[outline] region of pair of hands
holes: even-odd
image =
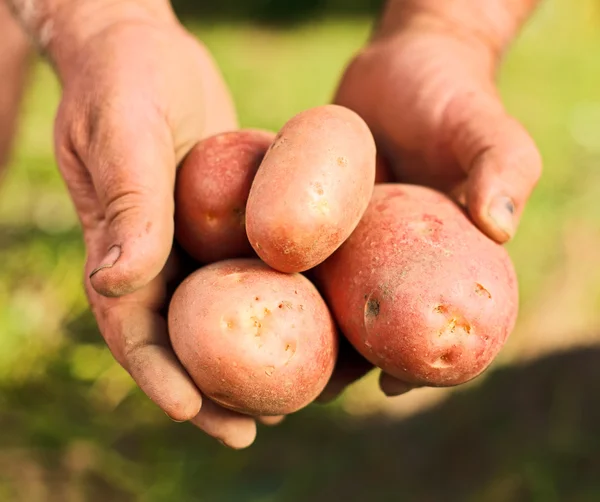
[[[102,334],[115,358],[130,374],[143,391],[175,421],[190,421],[228,446],[239,449],[250,444],[256,435],[256,420],[219,407],[203,398],[171,350],[165,317],[167,303],[174,284],[186,273],[186,263],[173,246],[173,193],[177,166],[202,138],[238,127],[233,104],[219,71],[205,48],[174,21],[133,20],[112,25],[89,39],[79,57],[73,57],[61,75],[64,91],[55,127],[56,157],[82,223],[87,253],[85,289]],[[488,46],[434,24],[414,26],[406,25],[403,29],[377,37],[349,64],[334,101],[357,111],[370,125],[381,152],[390,162],[398,181],[419,183],[444,190],[466,205],[476,224],[493,239],[503,243],[512,238],[527,199],[540,176],[541,164],[537,149],[526,131],[504,111],[493,82],[498,57]],[[322,397],[329,400],[372,368],[348,347],[343,347],[335,374]],[[384,375],[380,381],[383,392],[396,396],[409,389],[406,384]],[[273,425],[281,417],[265,417],[258,420]]]

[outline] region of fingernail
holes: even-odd
[[[93,270],[90,274],[89,278],[92,278],[95,274],[104,269],[109,268],[115,265],[121,254],[121,247],[117,245],[111,247],[106,255],[102,261],[102,264]]]
[[[492,200],[488,210],[488,214],[498,228],[507,235],[508,239],[512,238],[515,232],[515,226],[514,217],[515,207],[513,202],[509,197],[503,196],[499,196]]]

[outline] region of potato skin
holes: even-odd
[[[316,270],[321,289],[343,333],[365,358],[391,375],[409,383],[431,386],[454,386],[473,379],[489,366],[502,347],[514,326],[518,310],[518,285],[513,265],[505,249],[488,238],[473,225],[461,208],[440,192],[413,185],[376,185],[370,205],[356,230],[337,252]]]
[[[323,299],[310,281],[300,274],[283,274],[273,270],[257,259],[239,259],[220,262],[201,268],[186,279],[175,292],[170,306],[168,319],[171,342],[178,357],[202,392],[212,400],[225,407],[245,414],[266,416],[289,414],[306,406],[320,394],[331,377],[337,356],[338,344],[337,328]]]
[[[183,163],[178,172],[175,194],[175,234],[177,240],[190,256],[202,263],[210,263],[231,258],[254,256],[254,252],[248,241],[245,229],[245,214],[246,204],[252,182],[265,154],[275,138],[275,133],[253,129],[245,129],[218,134],[202,141],[193,149]]]
[[[289,273],[306,271],[320,263],[333,253],[348,237],[357,225],[367,206],[374,186],[376,153],[374,140],[366,124],[357,114],[346,108],[335,105],[328,105],[307,110],[297,115],[285,124],[262,162],[252,186],[247,207],[247,233],[251,244],[261,259],[275,269]]]

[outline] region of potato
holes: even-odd
[[[252,181],[265,154],[275,137],[275,133],[259,130],[247,129],[219,134],[202,141],[187,156],[178,172],[175,194],[175,234],[177,240],[190,256],[203,263],[210,263],[230,258],[253,256],[253,251],[248,241],[245,228],[245,208]]]
[[[170,305],[168,318],[171,341],[176,354],[201,391],[212,400],[229,409],[251,415],[264,416],[289,414],[306,406],[321,393],[333,372],[338,348],[337,328],[325,303],[312,283],[300,274],[285,274],[272,270],[258,259],[235,259],[212,264],[200,269],[187,278],[176,291]]]
[[[391,375],[412,384],[431,386],[453,386],[471,380],[487,368],[501,349],[515,324],[518,308],[518,288],[514,268],[505,249],[488,238],[475,227],[461,208],[444,195],[431,189],[412,185],[376,185],[371,203],[356,230],[337,252],[315,270],[321,289],[343,333],[365,358]]]
[[[326,105],[300,113],[285,124],[264,159],[253,182],[248,201],[246,218],[247,232],[251,244],[260,258],[272,267],[283,272],[301,272],[316,266],[329,256],[347,239],[358,223],[367,206],[373,190],[375,175],[375,144],[368,127],[358,115],[348,109],[335,105]]]

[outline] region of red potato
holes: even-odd
[[[275,269],[288,273],[305,271],[320,263],[333,253],[351,234],[366,209],[373,190],[375,175],[375,143],[367,126],[357,114],[342,106],[328,105],[306,111],[295,116],[283,127],[259,168],[248,198],[246,228],[250,242],[261,259]]]
[[[177,240],[190,256],[203,263],[210,263],[226,259],[251,256],[254,254],[247,237],[245,227],[245,214],[246,204],[252,182],[265,154],[275,138],[275,134],[267,131],[247,129],[218,134],[203,141],[195,147],[184,161],[178,173],[175,194],[175,234]]]
[[[201,391],[212,400],[229,409],[250,415],[271,416],[289,414],[306,406],[320,394],[332,375],[338,351],[337,331],[332,317],[323,299],[310,281],[300,274],[284,274],[273,270],[256,258],[224,261],[207,266],[195,272],[182,283],[173,296],[168,315],[170,337],[176,354]]]
[[[317,269],[316,274],[327,302],[346,337],[365,358],[391,375],[411,384],[431,386],[454,386],[473,379],[489,366],[502,347],[514,326],[518,310],[518,286],[513,265],[505,249],[491,240],[478,230],[459,207],[446,196],[431,189],[412,185],[376,185],[369,207],[356,230],[338,251]]]

